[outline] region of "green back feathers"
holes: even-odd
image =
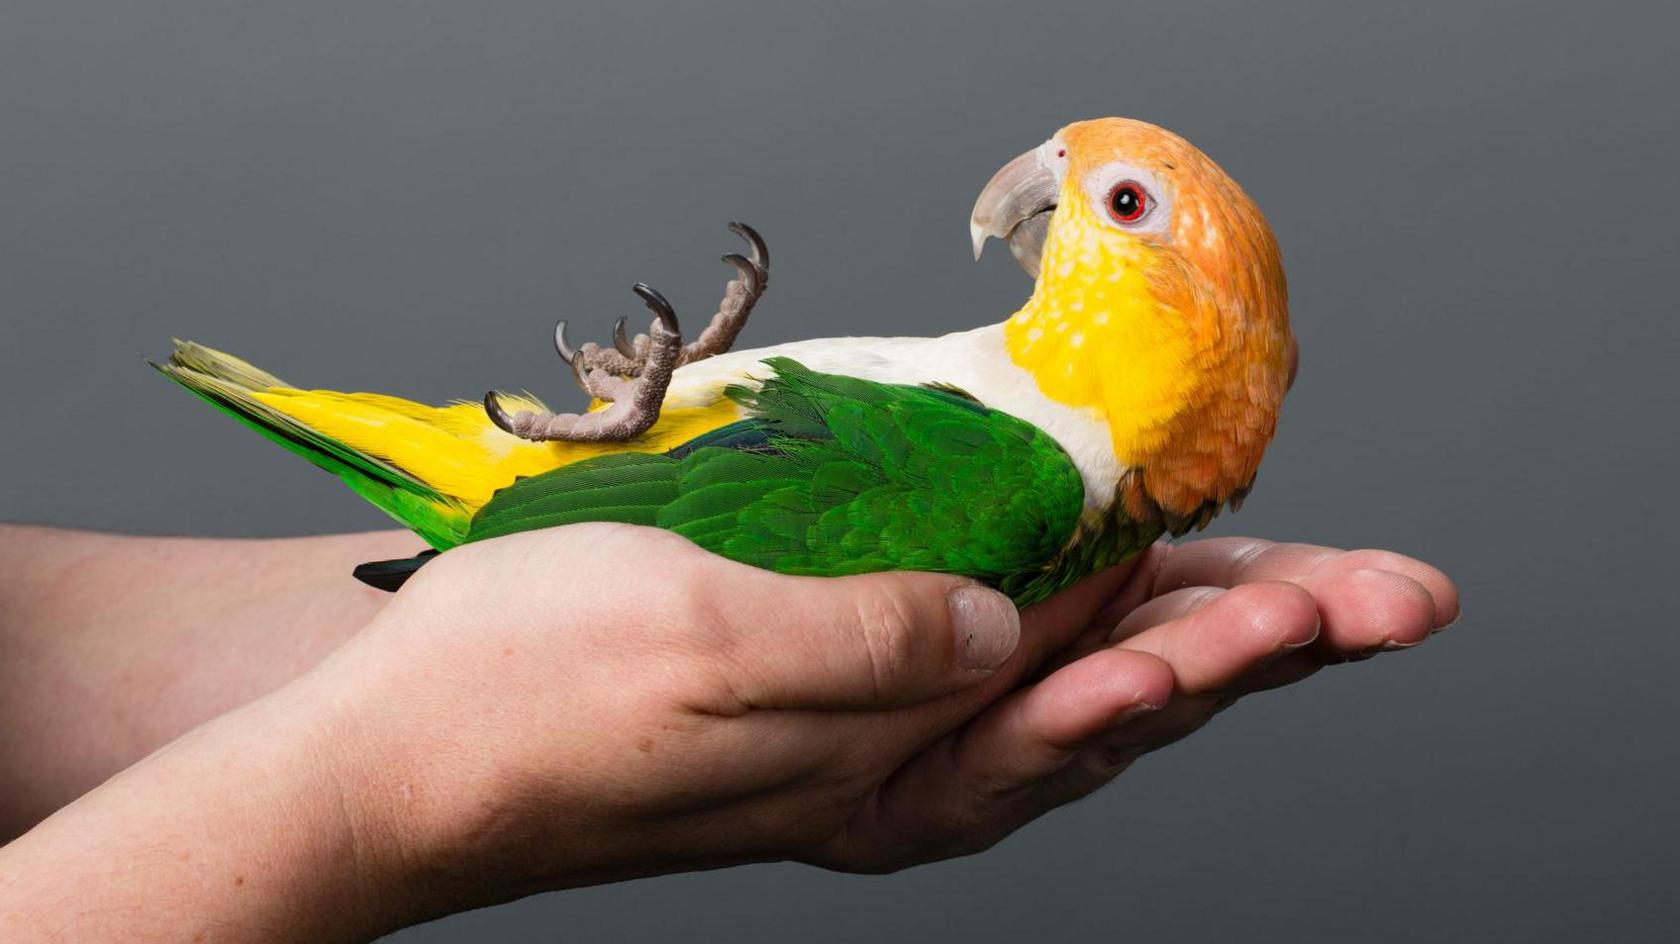
[[[756,392],[732,387],[730,395],[757,415],[718,429],[666,454],[618,454],[590,459],[517,482],[496,494],[473,519],[466,541],[582,521],[613,521],[667,528],[731,559],[785,573],[832,575],[899,569],[961,573],[1003,588],[1024,603],[1045,595],[1067,580],[1047,576],[1075,533],[1085,498],[1081,476],[1059,444],[1036,427],[950,390],[886,384],[814,372],[787,358],[765,360],[777,373]]]
[[[168,363],[152,365],[161,373],[274,442],[341,478],[352,490],[440,549],[462,543],[469,515],[461,505],[395,465],[349,447],[318,432],[255,399],[253,394],[290,385],[242,360],[200,345],[176,340]]]

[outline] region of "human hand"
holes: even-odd
[[[893,573],[829,579],[780,576],[715,557],[670,534],[645,529],[592,525],[502,539],[453,551],[427,566],[374,622],[304,682],[335,702],[332,743],[354,746],[334,761],[363,843],[361,880],[399,897],[400,922],[546,890],[656,873],[771,859],[818,859],[906,761],[1016,684],[1024,670],[1068,643],[1107,597],[1091,591],[1021,618],[1004,597],[955,576]],[[1165,698],[1172,678],[1165,668],[1139,690],[1109,693],[1113,704]]]
[[[1104,573],[1024,614],[1019,646],[1007,606],[991,610],[1009,643],[992,646],[996,671],[962,671],[943,599],[966,581],[930,575],[884,574],[834,580],[782,577],[732,564],[669,536],[635,529],[594,528],[479,549],[429,573],[408,603],[446,618],[418,619],[399,609],[359,640],[372,653],[408,652],[410,670],[434,680],[430,689],[403,672],[366,695],[390,731],[409,730],[402,763],[415,783],[430,783],[437,740],[472,745],[477,760],[426,788],[434,795],[475,797],[473,815],[444,802],[421,834],[419,861],[454,863],[485,885],[462,894],[505,898],[544,888],[761,859],[792,858],[841,870],[886,870],[983,848],[1049,809],[1096,789],[1136,758],[1190,733],[1241,695],[1301,680],[1324,665],[1416,644],[1457,616],[1456,589],[1439,570],[1396,554],[1230,539],[1155,546],[1135,566]],[[637,600],[610,589],[624,584],[590,574],[650,573]],[[444,674],[451,680],[443,704],[432,689]],[[542,573],[568,575],[545,586],[530,579]],[[456,623],[474,605],[471,628]]]
[[[1243,696],[1300,681],[1326,666],[1414,646],[1459,618],[1458,589],[1440,570],[1422,562],[1384,550],[1346,550],[1245,538],[1225,538],[1151,547],[1134,565],[1096,576],[1026,614],[1029,621],[1055,628],[1047,635],[1069,641],[1017,661],[1014,670],[1033,678],[898,770],[836,837],[807,859],[833,868],[878,871],[980,851],[1057,806],[1087,795],[1115,778],[1138,758],[1190,734]],[[1089,610],[1092,596],[1111,597],[1081,631],[1068,632],[1067,624]]]

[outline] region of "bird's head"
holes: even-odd
[[[1157,471],[1160,496],[1180,505],[1239,494],[1251,478],[1287,386],[1291,351],[1284,272],[1275,238],[1258,208],[1238,184],[1198,148],[1164,128],[1131,119],[1107,118],[1074,123],[1000,169],[981,192],[970,221],[976,259],[987,237],[1005,239],[1017,261],[1037,280],[1032,298],[1005,324],[1010,356],[1035,376],[1042,391],[1055,400],[1100,411],[1112,427],[1116,457],[1129,468],[1184,461],[1197,466],[1176,489]],[[1191,438],[1212,439],[1242,438],[1243,448],[1221,445],[1241,461],[1175,455]],[[1240,422],[1212,437],[1210,424],[1227,422],[1236,413]]]
[[[977,260],[987,237],[1005,239],[1019,264],[1045,288],[1055,289],[1071,281],[1107,280],[1117,269],[1181,264],[1209,290],[1228,294],[1245,303],[1286,305],[1283,270],[1277,244],[1261,212],[1239,185],[1203,152],[1173,132],[1145,122],[1123,118],[1104,118],[1070,124],[1039,146],[1008,163],[993,176],[976,201],[969,228]]]

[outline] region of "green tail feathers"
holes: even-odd
[[[286,449],[340,478],[348,487],[440,550],[455,546],[464,539],[469,513],[458,503],[393,464],[325,436],[255,398],[254,394],[291,385],[240,359],[191,342],[175,341],[169,361],[152,366],[196,395]]]

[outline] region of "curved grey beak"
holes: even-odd
[[[1006,241],[1014,258],[1030,276],[1037,278],[1041,255],[1051,215],[1056,208],[1061,182],[1060,170],[1052,161],[1046,160],[1045,148],[1040,147],[1019,156],[997,171],[981,192],[971,214],[970,229],[975,259],[979,260],[986,238],[995,237]]]

